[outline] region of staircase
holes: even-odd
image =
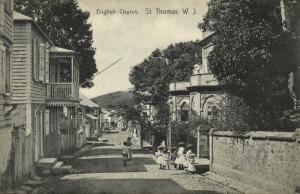
[[[58,161],[57,158],[41,158],[37,163],[38,172],[43,176],[57,175],[61,175],[68,174],[71,172],[72,166],[68,165],[64,165],[64,161]]]

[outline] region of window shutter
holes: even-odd
[[[45,50],[45,79],[46,83],[49,83],[49,50],[47,47]]]
[[[4,15],[5,17],[4,12],[5,14],[4,7],[4,3],[0,3],[0,27],[1,27],[5,26],[4,25]],[[0,32],[2,29],[0,28]]]
[[[6,60],[7,62],[6,55],[6,50],[4,46],[2,46],[2,60],[3,58],[2,63],[2,76],[3,74],[1,84],[2,93],[6,93],[6,70],[7,66],[6,68],[7,63]]]
[[[40,81],[44,81],[45,73],[45,55],[44,57],[45,53],[44,48],[45,48],[44,44],[40,44],[39,47],[39,60],[38,58],[39,62],[39,79]]]
[[[7,47],[6,49],[6,68],[5,77],[6,75],[5,80],[5,91],[6,93],[10,93],[11,92],[10,90],[10,86],[11,70],[11,52]]]
[[[50,116],[50,112],[51,111],[47,110],[45,112],[45,134],[48,135],[50,134],[50,128],[49,124]]]
[[[37,73],[36,65],[37,67],[36,63],[37,65],[36,58],[36,53],[37,55],[36,50],[36,40],[37,39],[33,38],[32,45],[32,72],[33,78],[35,81],[37,76],[36,71]]]
[[[4,60],[3,56],[5,53],[3,51],[3,47],[4,46],[0,45],[0,94],[4,93],[3,86],[2,88],[2,83],[4,83],[4,72],[3,74],[4,70]]]

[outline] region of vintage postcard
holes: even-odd
[[[300,0],[75,0],[0,0],[0,194],[41,194],[160,193],[300,193],[300,13]]]

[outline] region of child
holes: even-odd
[[[128,144],[125,142],[123,142],[124,148],[123,146],[122,153],[121,153],[123,157],[123,165],[125,168],[128,159],[129,153],[128,146],[125,146]]]
[[[193,153],[189,154],[189,157],[187,158],[188,162],[187,171],[188,173],[192,173],[191,174],[196,172],[195,163],[195,159],[196,155]]]
[[[176,152],[176,147],[172,147],[169,152],[170,154],[170,163],[175,166],[174,167],[176,170],[176,165],[175,161],[177,153]]]
[[[185,143],[181,142],[179,144],[179,148],[177,153],[177,157],[175,161],[178,170],[183,170],[184,168],[185,158],[184,153],[185,149],[184,147]]]
[[[186,160],[184,164],[184,168],[187,170],[189,162],[188,161],[188,160],[190,156],[190,154],[193,154],[192,149],[192,144],[188,144],[190,145],[187,145],[187,151],[185,156]]]
[[[170,151],[169,153],[167,148],[165,148],[163,153],[164,165],[163,166],[164,168],[169,170],[170,168],[169,169],[170,159]]]
[[[163,153],[163,148],[164,147],[160,146],[159,145],[158,150],[156,153],[157,159],[156,161],[158,165],[159,164],[160,165],[159,169],[163,169],[164,162]]]

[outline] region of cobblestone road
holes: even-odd
[[[126,132],[118,132],[116,133],[105,134],[103,138],[109,140],[105,143],[102,143],[94,147],[79,158],[74,161],[72,166],[75,173],[59,177],[54,177],[48,178],[48,182],[44,186],[47,191],[51,191],[53,193],[106,193],[234,193],[234,191],[217,183],[197,175],[188,175],[181,171],[176,171],[175,169],[167,170],[159,170],[151,153],[138,149],[133,149],[133,160],[128,162],[128,167],[122,167],[121,148],[122,142],[126,140],[127,136]]]

